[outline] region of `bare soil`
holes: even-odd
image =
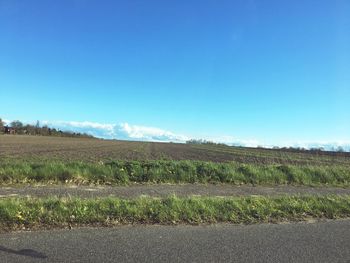
[[[54,159],[68,161],[75,161],[102,162],[110,160],[157,160],[161,159],[174,160],[195,160],[219,162],[226,162],[233,161],[245,163],[270,164],[296,164],[331,165],[338,164],[350,166],[350,155],[330,153],[296,152],[277,150],[252,148],[234,147],[219,145],[200,145],[169,143],[139,142],[111,140],[105,140],[86,138],[75,138],[32,136],[8,135],[0,135],[0,160],[3,158],[10,159],[37,160]]]

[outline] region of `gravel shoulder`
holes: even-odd
[[[194,184],[174,185],[162,184],[160,185],[142,185],[120,186],[66,186],[62,185],[56,186],[35,186],[13,187],[0,187],[0,198],[11,197],[31,196],[34,197],[57,196],[61,197],[68,196],[74,196],[83,198],[100,197],[104,197],[111,196],[125,198],[132,198],[144,195],[155,197],[163,197],[174,194],[181,197],[194,195],[207,196],[241,196],[258,195],[269,196],[294,195],[325,195],[329,194],[346,195],[350,194],[350,188],[320,187],[294,186],[287,185],[273,186],[252,186],[244,185],[240,186],[222,185],[204,185]]]

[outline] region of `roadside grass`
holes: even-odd
[[[331,186],[350,187],[350,168],[346,166],[336,165],[325,165],[321,166],[311,165],[283,165],[275,164],[271,165],[245,164],[233,162],[225,163],[220,163],[197,161],[171,161],[167,160],[151,161],[117,161],[101,163],[51,161],[35,162],[0,160],[0,185],[17,184],[53,183],[54,184],[64,183],[79,184],[101,184],[124,185],[132,183],[221,183],[237,185],[243,184],[262,185],[274,185],[285,184],[315,186],[327,185]]]
[[[95,199],[63,198],[52,197],[48,198],[12,198],[0,199],[0,230],[31,229],[43,227],[59,227],[92,225],[109,226],[124,224],[203,224],[224,222],[238,224],[245,224],[292,221],[300,221],[312,218],[318,219],[350,218],[350,196],[299,196],[265,197],[260,196],[244,197],[230,197],[226,198],[214,197],[195,197],[179,198],[175,196],[164,198],[141,197],[134,199],[105,198]]]

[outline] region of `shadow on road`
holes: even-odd
[[[0,253],[1,251],[6,252],[12,254],[20,255],[25,256],[27,256],[35,258],[41,258],[43,259],[48,257],[44,254],[31,249],[26,249],[16,250],[10,249],[0,245]]]

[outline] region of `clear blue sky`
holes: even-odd
[[[231,135],[240,138],[252,138],[270,143],[297,140],[350,140],[350,1],[247,1],[189,1],[87,1],[30,1],[0,0],[0,116],[7,119],[85,121],[104,123],[115,123],[126,122],[139,125],[158,127],[178,133],[199,136]]]

